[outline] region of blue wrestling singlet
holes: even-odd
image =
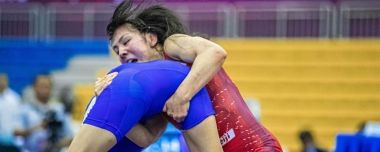
[[[84,123],[110,131],[114,134],[118,143],[110,151],[118,151],[124,149],[128,149],[128,151],[139,151],[143,150],[125,137],[126,133],[138,122],[147,120],[156,114],[161,113],[165,102],[170,98],[187,75],[190,70],[188,67],[176,62],[165,60],[158,60],[144,63],[133,63],[123,64],[108,73],[118,72],[112,83],[104,90],[96,100],[92,100],[86,112]],[[191,103],[189,108],[188,115],[184,121],[180,123],[180,130],[186,130],[192,128],[200,123],[209,116],[215,114],[208,93],[204,87],[193,98],[190,102]]]

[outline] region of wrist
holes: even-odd
[[[174,94],[175,98],[180,99],[179,101],[185,102],[189,102],[192,98],[191,94],[189,93],[191,92],[181,93],[177,93],[177,92]]]
[[[190,101],[195,95],[196,94],[201,90],[204,85],[200,84],[200,79],[189,74],[181,84],[176,91],[175,94],[178,99],[181,99],[181,101]]]

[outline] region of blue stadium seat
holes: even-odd
[[[35,76],[40,73],[48,73],[54,70],[65,68],[69,60],[76,55],[90,55],[97,54],[104,55],[109,53],[108,45],[108,41],[103,39],[86,41],[80,39],[60,40],[56,40],[53,42],[46,42],[30,41],[27,39],[2,39],[0,42],[0,73],[6,73],[9,75],[10,87],[14,89],[16,92],[20,93],[24,87],[30,84]]]

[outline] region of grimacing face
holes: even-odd
[[[119,61],[123,64],[127,63],[140,62],[147,62],[152,60],[163,59],[162,53],[156,49],[157,40],[157,36],[151,33],[142,34],[129,24],[126,24],[116,29],[113,39],[111,43],[112,48],[119,58]]]

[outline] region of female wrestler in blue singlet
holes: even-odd
[[[106,88],[93,105],[84,121],[84,124],[75,138],[68,151],[108,151],[117,143],[121,141],[125,141],[125,136],[132,127],[140,121],[144,121],[161,112],[166,101],[175,91],[187,75],[190,69],[182,64],[170,61],[159,60],[145,63],[125,64],[120,66],[111,71],[119,73],[110,85]],[[186,141],[189,146],[190,150],[201,151],[217,151],[221,149],[215,123],[214,112],[210,99],[204,87],[192,100],[188,115],[184,121],[179,124]],[[204,132],[205,136],[201,137],[195,136],[194,132]],[[114,148],[126,148],[122,145],[117,145]],[[119,151],[116,149],[112,149],[112,151]]]

